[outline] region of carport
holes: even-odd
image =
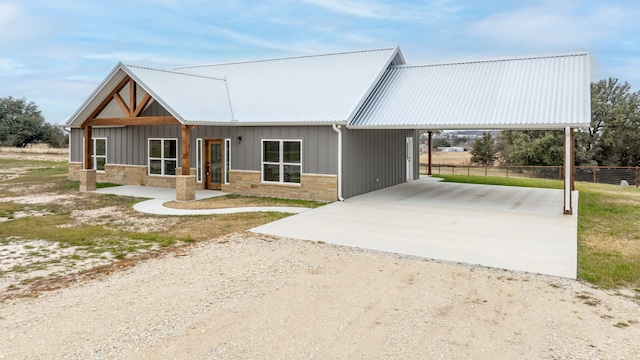
[[[551,56],[515,58],[419,66],[393,65],[388,68],[380,82],[347,127],[351,129],[419,129],[431,132],[441,130],[564,130],[564,190],[530,189],[477,185],[440,183],[422,179],[356,197],[256,228],[257,232],[460,262],[575,278],[577,258],[577,193],[573,192],[574,154],[574,130],[590,126],[590,54],[581,52]],[[418,167],[407,154],[407,172]]]
[[[572,278],[576,278],[577,260],[577,213],[567,217],[557,210],[562,204],[562,190],[464,184],[439,182],[432,178],[424,177],[418,180],[354,197],[286,218],[252,229],[259,233],[416,256],[447,261],[458,262]]]

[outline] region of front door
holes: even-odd
[[[213,139],[211,140],[206,140],[205,145],[205,184],[207,189],[220,190],[223,177],[223,167],[222,167],[224,155],[223,139]]]

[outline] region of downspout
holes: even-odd
[[[339,125],[335,124],[332,124],[333,129],[338,135],[338,154],[337,185],[338,186],[337,191],[337,196],[339,201],[344,201],[342,194],[342,132]]]

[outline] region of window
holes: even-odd
[[[93,138],[93,153],[92,159],[93,167],[96,171],[105,172],[105,165],[107,162],[107,151],[106,138]]]
[[[196,181],[200,184],[203,180],[202,176],[203,164],[203,153],[202,144],[203,142],[201,138],[197,138],[199,139],[196,139]]]
[[[225,158],[225,170],[224,174],[225,180],[225,184],[229,184],[229,173],[231,160],[230,155],[231,139],[225,139],[225,150],[224,154]]]
[[[300,183],[301,165],[301,140],[262,140],[262,182]]]
[[[149,157],[148,170],[150,175],[175,175],[175,172],[177,164],[177,139],[149,139]]]

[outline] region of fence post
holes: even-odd
[[[597,183],[596,175],[597,173],[597,165],[594,165],[593,172],[593,183]]]
[[[533,166],[530,166],[530,177],[532,180],[533,176]]]
[[[467,170],[468,173],[468,176],[470,176],[470,166],[472,165],[468,165],[467,168],[468,172]],[[636,182],[637,184],[637,181]]]
[[[506,178],[510,177],[509,176],[509,169],[507,164],[506,169]]]
[[[485,165],[485,178],[487,175],[487,171],[488,167],[489,166]]]
[[[452,165],[452,175],[455,175],[455,165]]]
[[[640,167],[636,166],[636,177],[635,182],[636,188],[638,188],[639,174],[640,176],[639,168]]]

